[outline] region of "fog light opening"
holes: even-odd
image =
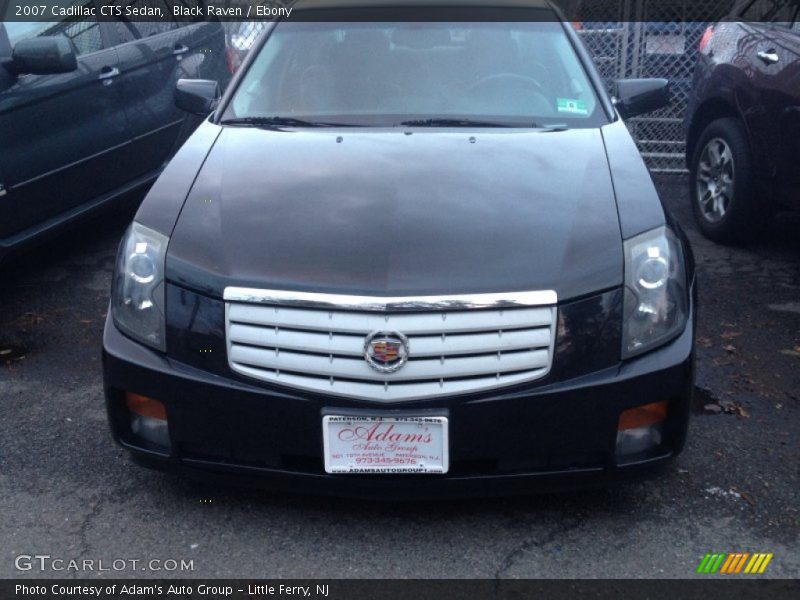
[[[667,417],[668,402],[664,401],[633,408],[622,412],[619,419],[616,443],[616,456],[628,456],[643,453],[661,445],[663,434],[663,424]]]
[[[130,424],[132,433],[141,439],[164,448],[170,448],[170,440],[165,406],[160,401],[141,395],[126,392],[126,404],[131,414],[131,420]]]

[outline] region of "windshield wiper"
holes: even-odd
[[[272,116],[270,117],[243,117],[226,119],[219,122],[222,125],[262,127],[279,127],[283,126],[288,127],[313,127],[354,126],[347,124],[319,122],[287,117]]]
[[[561,123],[556,124],[546,124],[539,127],[546,132],[560,132],[569,131],[568,125]]]
[[[495,122],[453,118],[430,118],[404,121],[398,125],[413,127],[510,127],[510,125]]]

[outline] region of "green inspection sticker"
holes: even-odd
[[[581,115],[588,115],[588,112],[585,101],[577,99],[557,98],[557,109],[559,113],[567,113]]]

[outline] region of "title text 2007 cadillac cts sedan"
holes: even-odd
[[[107,405],[114,436],[141,463],[163,469],[264,481],[271,486],[352,495],[403,496],[492,494],[605,483],[646,472],[675,456],[684,445],[693,379],[694,271],[689,246],[666,214],[621,117],[656,108],[666,102],[667,82],[658,79],[620,82],[615,102],[607,95],[576,34],[545,5],[492,6],[491,19],[464,21],[476,6],[438,5],[435,20],[402,21],[384,4],[317,8],[313,2],[299,2],[290,21],[279,22],[265,32],[223,98],[217,100],[213,81],[182,81],[175,95],[181,107],[211,115],[174,158],[145,200],[121,245],[104,339],[104,364]]]

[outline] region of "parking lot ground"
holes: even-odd
[[[785,216],[767,241],[745,248],[720,247],[700,237],[693,225],[684,180],[659,182],[664,201],[687,229],[697,256],[699,275],[698,388],[686,451],[657,478],[604,490],[501,499],[394,504],[289,495],[192,482],[136,467],[110,439],[103,403],[100,358],[101,335],[117,243],[125,228],[126,215],[105,218],[79,229],[2,269],[0,280],[0,577],[168,576],[219,577],[442,577],[446,578],[569,577],[691,577],[706,552],[774,552],[765,577],[800,577],[800,218]],[[18,571],[14,558],[22,554],[45,554],[64,559],[140,560],[135,569],[108,572]],[[192,560],[189,573],[149,569],[152,560]]]

